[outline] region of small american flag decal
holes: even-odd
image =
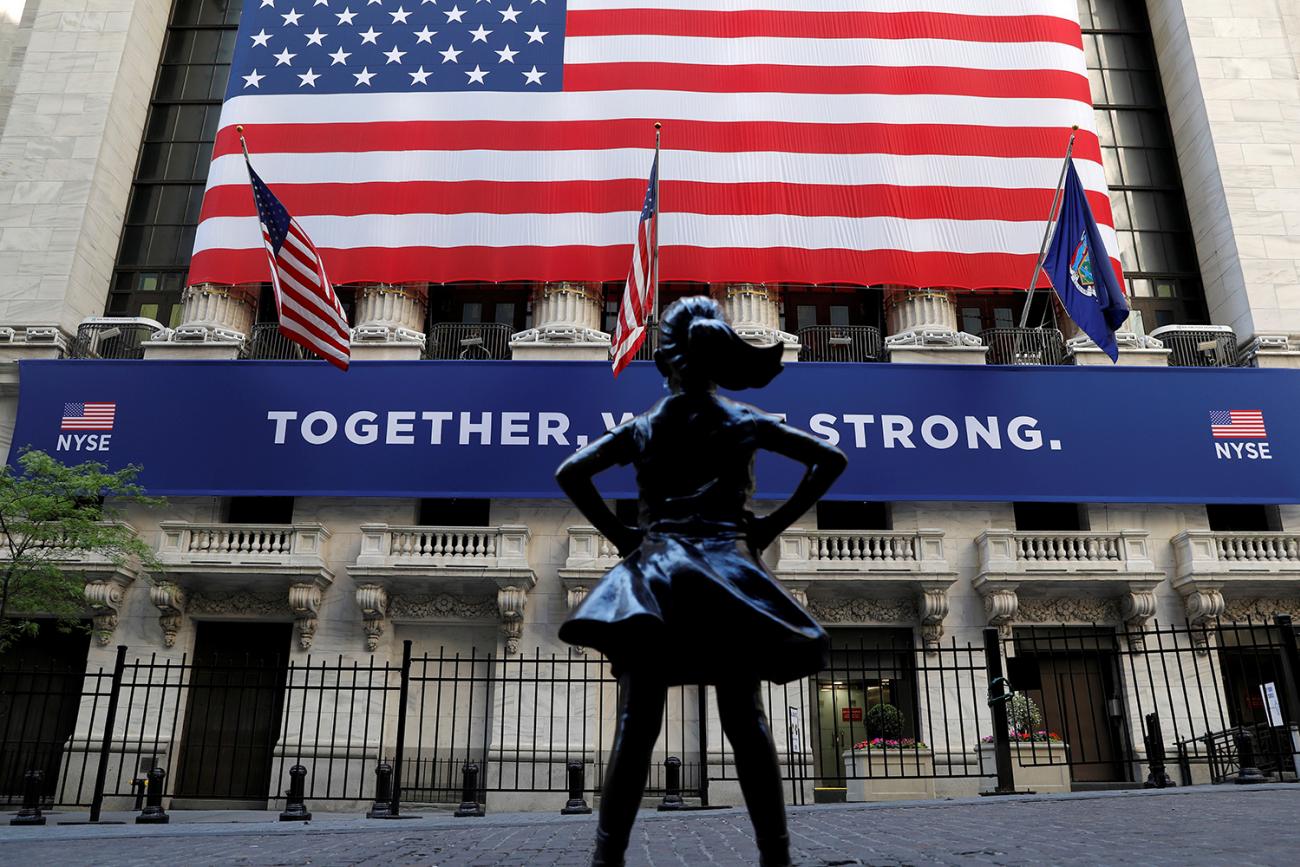
[[[60,429],[66,431],[111,431],[114,427],[116,407],[115,402],[86,402],[82,403],[64,403]]]
[[[1211,436],[1216,439],[1267,439],[1267,433],[1262,412],[1258,410],[1231,410],[1227,411],[1210,411]]]

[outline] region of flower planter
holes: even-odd
[[[928,748],[911,749],[867,750],[847,750],[842,755],[846,774],[847,801],[853,802],[928,799],[936,798],[932,750]]]
[[[1066,744],[1059,741],[1046,742],[1014,742],[1010,745],[1014,783],[1017,791],[1030,791],[1041,794],[1071,792],[1071,781]],[[997,784],[996,777],[997,771],[994,743],[981,743],[978,747],[981,775],[981,792],[993,791]]]

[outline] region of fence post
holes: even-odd
[[[390,818],[393,766],[387,763],[380,763],[376,768],[376,786],[374,803],[370,811],[366,813],[367,818],[377,819]]]
[[[1300,722],[1300,649],[1291,614],[1275,614],[1273,619],[1275,626],[1279,631],[1282,654],[1282,674],[1288,685],[1287,706],[1289,717],[1284,723]]]
[[[33,769],[25,772],[24,781],[23,799],[21,808],[15,817],[10,822],[10,826],[42,826],[46,824],[46,819],[42,814],[40,803],[40,792],[44,776],[43,770]]]
[[[1165,788],[1175,786],[1166,771],[1165,753],[1162,733],[1159,721],[1158,714],[1154,712],[1146,715],[1146,748],[1149,767],[1149,774],[1144,784],[1144,788]]]
[[[707,686],[701,683],[697,688],[698,714],[697,738],[700,758],[699,773],[700,777],[699,790],[701,807],[709,807],[709,767],[707,717]]]
[[[103,803],[111,741],[118,705],[127,649],[127,645],[118,645],[111,685],[101,746],[89,819],[90,824],[99,822]]]
[[[685,806],[680,793],[681,779],[681,758],[674,756],[668,756],[665,761],[665,793],[662,800],[657,809],[661,811],[672,811],[681,809]]]
[[[1009,729],[1006,704],[1013,694],[1006,689],[1008,685],[1003,675],[999,630],[993,626],[983,629],[983,638],[988,684],[988,704],[991,709],[997,782],[995,790],[980,794],[1003,795],[1016,793],[1011,758]]]
[[[1267,782],[1267,779],[1255,765],[1254,747],[1252,734],[1248,730],[1240,729],[1235,736],[1239,768],[1239,772],[1232,781],[1237,784],[1254,784]]]
[[[285,808],[279,816],[279,821],[310,821],[312,814],[307,809],[305,803],[305,779],[307,772],[306,768],[300,764],[296,764],[289,769],[290,781],[290,786],[286,796],[286,803]]]
[[[462,768],[463,779],[462,794],[462,802],[454,814],[455,817],[483,817],[485,813],[482,807],[477,801],[477,779],[480,767],[474,762],[466,762]]]
[[[589,814],[593,811],[583,798],[584,784],[584,762],[580,759],[570,759],[567,763],[568,800],[564,808],[560,811],[562,815]]]
[[[162,768],[155,767],[148,772],[146,803],[140,815],[136,817],[136,824],[168,824],[170,818],[162,806],[163,791],[166,773]]]
[[[400,681],[395,757],[392,778],[392,796],[388,817],[396,817],[400,815],[401,784],[401,774],[405,737],[411,663],[412,640],[408,639],[403,641],[403,654]]]

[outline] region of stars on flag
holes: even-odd
[[[341,93],[369,89],[386,92],[480,90],[559,90],[563,60],[564,4],[538,0],[331,0],[279,0],[260,0],[261,6],[247,10],[250,37],[237,48],[229,94],[302,92]]]

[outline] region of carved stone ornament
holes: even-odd
[[[806,607],[815,619],[822,624],[844,624],[848,623],[879,624],[910,624],[917,620],[916,604],[910,599],[868,599],[834,600],[812,598]]]
[[[118,614],[124,598],[124,586],[116,581],[100,580],[87,583],[84,589],[84,597],[92,613],[93,630],[97,643],[101,646],[107,646],[111,643],[113,634],[118,624]]]
[[[921,631],[924,646],[928,650],[937,650],[944,633],[943,622],[949,611],[949,603],[946,585],[941,587],[927,587],[922,589],[919,595]]]
[[[489,597],[461,597],[448,594],[438,594],[424,597],[394,596],[389,607],[389,617],[396,620],[495,620],[499,615],[496,599]]]
[[[506,644],[506,655],[517,655],[522,632],[527,595],[523,589],[511,585],[498,590],[497,602],[502,623],[502,631],[505,636]]]
[[[1020,598],[1015,618],[1022,622],[1060,624],[1118,624],[1121,620],[1120,604],[1114,598],[1070,596],[1037,598]]]
[[[577,585],[569,588],[566,593],[566,602],[568,610],[572,611],[578,607],[590,592],[590,588],[585,585]]]
[[[1010,637],[1013,621],[1016,617],[1020,604],[1018,596],[1014,587],[999,586],[988,590],[984,596],[984,603],[988,624],[998,628],[1003,637]]]
[[[788,588],[790,595],[802,606],[806,609],[809,607],[809,600],[806,589],[801,588]]]
[[[1226,606],[1224,598],[1219,587],[1211,585],[1202,585],[1184,589],[1185,606],[1189,622],[1192,627],[1192,642],[1198,653],[1207,653],[1210,637],[1209,627],[1224,615]]]
[[[186,595],[184,589],[172,582],[159,582],[150,587],[150,600],[160,611],[159,620],[163,635],[164,646],[170,648],[174,646],[176,637],[181,625],[186,606]]]
[[[1300,619],[1300,598],[1257,597],[1255,598],[1236,598],[1226,601],[1224,615],[1225,620],[1241,623],[1251,622],[1272,625],[1274,614],[1291,614],[1293,618]]]
[[[364,584],[357,587],[356,594],[357,603],[363,617],[363,630],[365,634],[367,651],[376,651],[384,626],[384,620],[389,607],[389,599],[386,591],[382,586],[374,584]]]
[[[1131,649],[1140,651],[1145,649],[1145,640],[1142,634],[1146,624],[1155,616],[1157,609],[1157,601],[1152,587],[1131,587],[1129,591],[1120,598],[1120,614],[1129,631],[1128,639]]]
[[[304,651],[310,650],[318,622],[318,614],[322,599],[322,590],[318,585],[310,583],[292,584],[289,589],[289,606],[294,615],[299,637],[300,648]]]
[[[256,593],[244,590],[239,590],[230,593],[212,594],[191,593],[187,609],[190,616],[201,615],[223,617],[227,616],[256,618],[283,617],[287,611],[285,598],[277,594]]]

